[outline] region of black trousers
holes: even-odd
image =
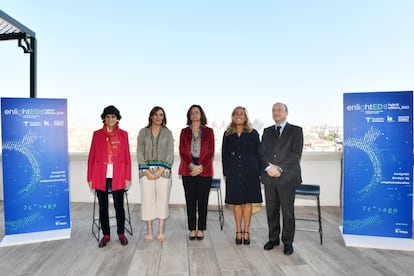
[[[104,235],[110,235],[109,213],[108,210],[108,194],[112,193],[115,211],[116,212],[117,230],[117,234],[124,234],[125,224],[124,196],[125,189],[112,191],[112,178],[107,178],[106,183],[107,191],[96,190],[99,203],[99,215],[102,231]]]
[[[295,192],[295,188],[290,186],[285,187],[278,184],[273,183],[271,184],[265,184],[265,190],[266,206],[268,223],[269,229],[269,240],[274,241],[279,240],[280,230],[280,212],[282,212],[283,218],[282,242],[285,244],[292,244],[294,239],[295,231],[295,219],[294,210]]]
[[[182,177],[185,194],[187,213],[188,224],[188,228],[190,231],[198,229],[201,230],[206,230],[206,226],[208,206],[208,201],[210,189],[212,181],[212,177],[193,176],[184,176]],[[198,223],[197,220],[197,212],[198,214]]]

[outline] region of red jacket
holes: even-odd
[[[106,135],[102,128],[93,133],[93,136],[88,159],[88,165],[87,180],[88,182],[92,181],[92,189],[105,191],[106,189],[107,150],[106,139]],[[131,181],[131,162],[129,146],[128,134],[125,130],[117,129],[118,133],[117,133],[120,143],[118,154],[113,160],[113,169],[112,190],[126,189],[126,180]]]
[[[215,152],[215,144],[214,133],[212,129],[206,126],[202,126],[201,146],[200,151],[199,164],[203,166],[203,170],[199,176],[214,176],[213,165],[213,160]],[[180,161],[179,171],[178,174],[182,176],[190,176],[191,171],[189,167],[190,163],[192,163],[191,147],[192,135],[192,131],[190,127],[187,127],[181,130],[180,138],[179,151],[181,160]]]

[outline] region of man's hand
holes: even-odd
[[[280,170],[279,170],[277,165],[270,163],[269,164],[270,168],[267,171],[268,175],[271,177],[280,177],[281,173]]]

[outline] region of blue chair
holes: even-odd
[[[314,197],[316,200],[317,209],[318,213],[318,219],[302,218],[296,218],[296,220],[309,221],[314,221],[319,223],[319,229],[300,228],[296,228],[296,230],[319,232],[321,246],[323,242],[322,224],[321,219],[320,197],[320,187],[319,185],[311,184],[301,184],[300,186],[296,188],[295,194],[297,195],[308,196]]]
[[[221,179],[219,178],[213,178],[212,181],[210,189],[210,191],[215,191],[217,194],[217,198],[218,208],[213,210],[214,209],[210,209],[207,211],[214,211],[218,212],[218,218],[220,225],[220,229],[223,230],[224,220],[224,215],[223,211],[224,207],[222,198],[221,187]]]
[[[97,210],[99,207],[97,203],[97,194],[95,190],[95,194],[93,208],[92,232],[98,242],[100,240],[101,228],[99,216],[99,210]],[[124,194],[125,198],[124,205],[126,202],[125,223],[125,231],[129,233],[132,237],[133,234],[131,222],[130,210],[129,206],[128,195],[128,190],[125,190]],[[110,216],[109,219],[111,219],[115,218],[115,216]],[[109,191],[108,194],[111,195],[112,191]]]

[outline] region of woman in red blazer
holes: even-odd
[[[182,177],[185,194],[187,211],[188,227],[190,232],[189,237],[190,240],[201,240],[205,237],[203,231],[206,230],[207,210],[209,193],[213,175],[213,161],[215,149],[214,148],[215,139],[213,130],[206,126],[207,122],[207,118],[201,106],[197,105],[192,105],[187,112],[187,127],[181,130],[179,148],[180,158],[179,175]],[[197,211],[198,213],[198,224],[197,221]]]
[[[116,214],[117,224],[117,234],[122,245],[127,245],[128,241],[124,233],[125,218],[124,201],[124,193],[131,180],[131,164],[128,134],[127,132],[119,128],[118,124],[121,117],[119,110],[112,105],[105,108],[101,116],[104,124],[102,128],[94,131],[88,159],[88,167],[87,180],[90,188],[96,191],[99,203],[99,214],[102,231],[104,236],[99,243],[99,247],[104,247],[110,239],[110,231],[108,211],[108,193],[112,192]]]

